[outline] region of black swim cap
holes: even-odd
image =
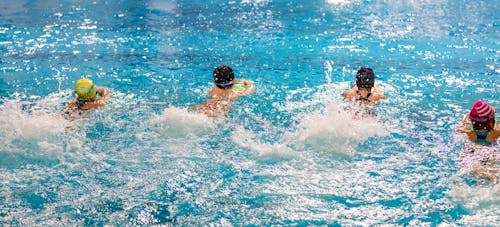
[[[375,78],[373,70],[371,68],[363,67],[359,69],[356,76],[356,84],[358,88],[369,88],[373,87],[375,82]]]
[[[234,79],[234,74],[233,69],[229,66],[225,65],[221,65],[216,68],[215,69],[213,73],[215,85],[220,88],[225,89],[231,86]]]

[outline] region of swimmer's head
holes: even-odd
[[[490,130],[494,127],[495,121],[495,116],[496,110],[492,107],[486,103],[480,100],[477,100],[473,105],[470,111],[469,116],[473,125],[474,130]]]
[[[225,65],[221,65],[216,68],[215,69],[213,73],[214,78],[214,82],[217,87],[222,89],[226,89],[230,87],[233,83],[234,78],[234,74],[233,69],[229,66]]]
[[[94,85],[92,81],[90,79],[86,78],[82,78],[75,83],[74,91],[77,95],[77,99],[80,101],[88,101],[93,98],[94,98],[96,94],[96,90]]]
[[[371,68],[363,67],[359,69],[356,76],[356,86],[359,88],[371,88],[374,86],[375,80],[375,76],[373,71]]]

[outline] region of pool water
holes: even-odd
[[[458,164],[459,152],[465,141],[453,128],[478,98],[499,109],[500,67],[499,3],[493,0],[464,1],[459,0],[413,1],[391,0],[370,1],[350,0],[274,1],[270,0],[202,1],[147,0],[76,1],[2,0],[0,8],[0,226],[111,225],[177,225],[186,226],[309,225],[356,226],[379,225],[432,226],[447,224],[454,226],[494,226],[500,223],[500,185],[474,175]],[[237,100],[226,117],[213,119],[190,111],[205,100],[212,85],[212,70],[220,64],[232,65],[237,78],[254,80],[256,91]],[[387,98],[366,117],[354,118],[340,94],[352,84],[357,69],[362,66],[372,67]],[[59,114],[65,103],[73,98],[72,86],[80,77],[89,77],[99,86],[110,88],[113,96],[108,105],[69,122]]]

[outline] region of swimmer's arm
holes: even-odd
[[[96,91],[98,93],[102,96],[101,97],[100,99],[93,102],[89,102],[85,103],[84,109],[91,109],[100,107],[106,104],[110,97],[110,93],[108,89],[104,88],[97,88]]]
[[[110,91],[108,89],[104,88],[97,88],[96,91],[97,93],[101,94],[101,99],[96,102],[99,103],[102,105],[106,104],[110,97]]]
[[[342,94],[343,97],[347,99],[349,94],[349,91],[344,91]]]
[[[353,89],[349,89],[351,90],[344,91],[342,94],[342,95],[344,98],[345,99],[351,100],[356,98],[356,95]]]
[[[464,133],[471,141],[475,141],[477,140],[477,136],[473,129],[471,130],[467,129],[467,124],[469,121],[469,115],[467,114],[463,115],[463,116],[456,129],[456,131],[460,133]]]
[[[356,92],[358,89],[357,85],[355,84],[357,83],[354,83],[351,88],[343,92],[342,95],[344,98],[345,99],[351,100],[356,99],[357,95]]]
[[[373,94],[375,95],[377,100],[381,99],[385,99],[386,98],[383,93],[379,86],[377,85],[379,84],[375,84],[374,86],[374,90]]]
[[[78,108],[76,104],[77,103],[77,99],[73,99],[73,100],[67,102],[63,110],[63,112],[67,112],[71,110],[72,109],[76,109]]]
[[[71,106],[75,105],[75,104],[77,101],[77,99],[75,99],[68,101],[66,104],[66,106]]]
[[[84,108],[85,109],[87,110],[97,108],[102,106],[106,104],[104,103],[99,102],[101,101],[98,101],[94,102],[89,102],[85,103]]]
[[[378,101],[382,99],[385,99],[385,97],[382,93],[376,92],[378,93],[372,93],[371,97],[370,98],[374,97],[373,98],[373,101]]]
[[[216,88],[212,88],[209,92],[208,94],[209,98],[214,98],[216,96],[215,89]]]
[[[498,127],[494,129],[495,130],[490,131],[490,135],[487,137],[491,138],[489,140],[489,142],[494,143],[492,144],[499,143],[500,145],[500,141],[498,141],[500,138],[500,131]]]
[[[255,87],[253,82],[249,80],[243,79],[241,80],[243,83],[243,84],[248,88],[244,90],[241,94],[242,95],[244,95],[252,93],[255,91]]]
[[[379,84],[374,84],[373,91],[375,93],[383,93],[382,90],[378,85]]]
[[[464,114],[466,115],[463,115],[461,120],[457,126],[456,129],[457,132],[462,133],[466,133],[470,131],[471,130],[467,130],[466,125],[468,121],[468,114]]]

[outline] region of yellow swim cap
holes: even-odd
[[[78,80],[75,84],[74,90],[78,97],[78,100],[83,101],[87,101],[94,97],[95,97],[96,93],[95,87],[93,83],[90,79],[86,78],[81,78],[83,79]]]

